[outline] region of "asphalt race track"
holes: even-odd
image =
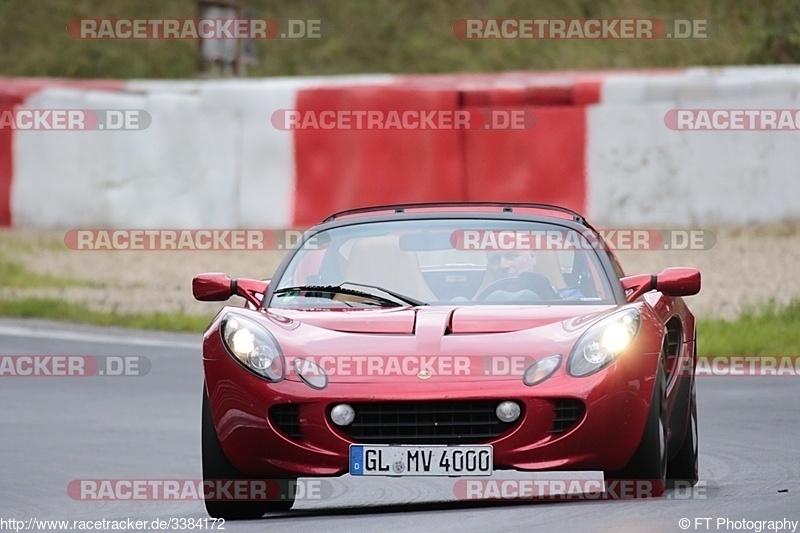
[[[202,380],[199,336],[146,333],[32,321],[0,320],[0,355],[146,356],[152,366],[147,375],[135,377],[0,377],[0,519],[116,520],[129,518],[140,520],[206,517],[201,501],[83,501],[71,498],[66,489],[71,481],[82,479],[200,479],[200,413]],[[509,504],[441,502],[453,498],[448,480],[392,479],[356,480],[348,476],[332,481],[333,495],[322,501],[300,500],[289,513],[267,515],[260,521],[225,523],[225,531],[324,531],[328,533],[359,531],[432,531],[443,532],[538,531],[657,531],[678,532],[681,517],[691,520],[689,531],[735,531],[735,525],[717,527],[717,518],[736,520],[800,520],[800,399],[798,378],[700,377],[698,383],[701,477],[705,486],[693,495],[670,493],[664,499],[641,501],[526,502]],[[695,529],[695,518],[711,518],[707,530],[702,520]]]

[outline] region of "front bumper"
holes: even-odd
[[[316,390],[299,381],[266,382],[249,372],[225,353],[220,343],[207,339],[213,346],[205,346],[220,356],[204,359],[206,382],[212,416],[223,451],[236,468],[246,475],[267,477],[338,476],[349,472],[349,445],[355,442],[329,420],[329,410],[335,403],[387,402],[451,400],[515,400],[523,405],[523,413],[514,427],[499,437],[485,442],[494,446],[494,470],[591,470],[614,471],[625,466],[636,450],[642,437],[653,389],[653,370],[659,354],[630,354],[597,374],[583,378],[571,378],[561,368],[549,380],[532,387],[525,386],[519,379],[490,380],[464,383],[409,380],[372,387],[368,384],[330,383],[324,390]],[[580,400],[585,406],[585,416],[562,434],[553,434],[554,402],[558,399]],[[292,437],[275,425],[268,413],[275,405],[295,405],[301,436]]]

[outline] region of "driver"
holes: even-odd
[[[489,274],[489,282],[493,282],[503,278],[517,277],[524,273],[537,273],[535,266],[537,261],[536,252],[532,251],[506,250],[508,251],[487,251],[487,274]],[[566,287],[556,291],[561,299],[577,299],[584,296],[580,291],[574,288]]]
[[[521,273],[526,272],[535,272],[536,256],[534,251],[524,252],[512,250],[513,251],[491,251],[487,252],[487,267],[494,280],[517,276]]]

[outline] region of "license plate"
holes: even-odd
[[[446,446],[378,445],[350,445],[350,475],[395,476],[490,476],[493,471],[493,449],[491,445],[475,446]]]

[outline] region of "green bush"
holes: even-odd
[[[425,73],[682,67],[700,65],[800,63],[800,4],[789,1],[767,0],[759,2],[697,2],[686,0],[610,0],[602,3],[589,0],[495,0],[491,2],[414,0],[244,0],[240,2],[258,18],[323,19],[333,33],[320,39],[257,41],[259,63],[250,69],[249,76],[325,75],[363,73]],[[195,41],[74,40],[67,35],[66,24],[74,18],[192,18],[198,15],[195,0],[35,0],[4,0],[0,5],[0,74],[7,76],[57,76],[83,78],[195,78],[198,45]],[[458,40],[451,27],[460,18],[502,18],[621,18],[708,19],[712,35],[706,39],[660,40],[537,40]]]

